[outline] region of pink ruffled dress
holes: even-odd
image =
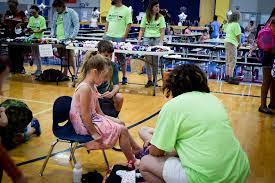
[[[87,83],[83,82],[79,84],[75,91],[75,93],[72,100],[70,114],[70,119],[77,134],[83,135],[87,135],[89,134],[81,118],[81,112],[80,114],[81,108],[79,98],[76,97],[78,89],[83,86],[85,85],[90,87],[92,92],[92,94],[89,109],[90,107],[90,115],[93,123],[98,132],[101,136],[103,141],[104,147],[105,148],[112,148],[117,142],[120,136],[123,126],[110,120],[104,116],[99,114],[96,112],[96,108],[98,100],[98,93],[95,87],[93,91],[93,88]],[[85,144],[86,147],[91,150],[94,149],[100,149],[101,147],[99,143],[92,141]]]

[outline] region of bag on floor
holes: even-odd
[[[9,99],[0,104],[0,107],[4,107],[6,109],[5,112],[8,119],[8,124],[6,127],[0,128],[0,135],[2,138],[2,143],[8,150],[14,148],[16,145],[14,141],[13,140],[17,133],[24,133],[24,130],[28,125],[31,121],[33,117],[32,111],[29,108],[24,102],[17,100],[13,100]]]
[[[39,81],[54,82],[62,81],[63,75],[63,73],[59,70],[53,69],[49,69],[44,71],[43,72],[37,79]]]

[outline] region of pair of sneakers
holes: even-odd
[[[37,70],[33,73],[31,74],[35,76],[38,77],[43,73],[42,70]]]
[[[274,112],[271,111],[271,109],[275,109],[275,106],[270,104],[267,106],[260,106],[258,111],[266,114],[273,115],[274,115]]]
[[[126,85],[128,82],[128,81],[127,77],[122,77],[122,85]]]

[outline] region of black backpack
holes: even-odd
[[[52,69],[48,69],[44,71],[43,72],[36,80],[40,81],[53,82],[57,82],[62,81],[63,75],[63,74],[60,70]]]

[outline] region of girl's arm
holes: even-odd
[[[241,45],[241,35],[237,35],[236,37],[238,42],[239,43],[238,48],[239,49]]]
[[[144,28],[140,28],[138,39],[138,43],[141,43],[141,40],[144,34],[145,29]]]
[[[87,128],[88,132],[92,137],[97,136],[98,136],[98,133],[95,127],[92,122],[92,120],[90,114],[90,108],[91,94],[92,96],[91,89],[88,87],[84,87],[84,86],[80,88],[78,92],[79,92],[80,102],[81,110],[80,108],[81,118],[82,120],[86,128]]]
[[[160,31],[161,31],[160,44],[163,45],[164,38],[165,34],[165,28],[161,28]]]

